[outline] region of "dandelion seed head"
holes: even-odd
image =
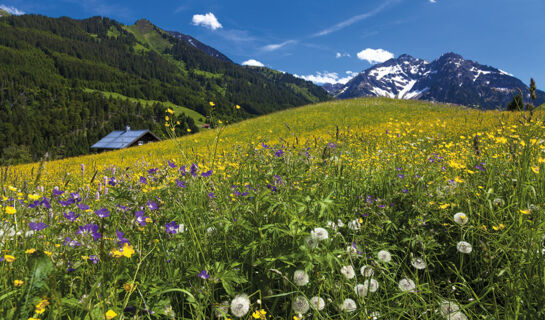
[[[374,272],[373,268],[367,265],[363,266],[362,265],[360,272],[361,273],[363,277],[369,277],[373,276]]]
[[[357,284],[354,288],[355,293],[360,297],[364,297],[367,295],[368,291],[368,287],[362,284]]]
[[[321,311],[322,310],[325,308],[325,302],[323,298],[316,296],[315,296],[310,299],[310,306],[315,310]]]
[[[371,280],[365,280],[363,285],[367,288],[368,288],[369,292],[373,292],[372,293],[377,291],[379,287],[379,285],[378,281],[374,279],[369,279]]]
[[[469,243],[465,241],[461,241],[457,243],[457,249],[460,253],[469,254],[472,252],[472,245]]]
[[[344,300],[340,308],[341,308],[342,311],[349,312],[353,312],[357,310],[357,306],[354,300],[348,298]]]
[[[346,266],[343,266],[341,269],[341,274],[343,274],[344,275],[346,279],[352,279],[355,277],[355,273],[354,268],[350,265]]]
[[[378,252],[377,256],[379,260],[385,263],[387,263],[391,262],[392,259],[390,251],[382,250]]]
[[[398,286],[401,291],[408,292],[415,292],[416,285],[415,284],[413,280],[406,278],[399,280]]]
[[[250,301],[247,295],[245,294],[240,294],[235,297],[231,302],[230,309],[231,307],[231,312],[234,316],[238,317],[242,317],[248,313],[250,306]]]
[[[321,241],[328,239],[328,232],[326,229],[317,227],[319,228],[315,228],[312,232],[311,230],[311,237],[316,240]]]
[[[297,296],[292,302],[292,308],[295,313],[298,313],[303,314],[307,312],[308,312],[310,306],[308,300],[303,296]]]
[[[439,313],[440,311],[441,315],[445,317],[452,313],[453,313],[459,310],[459,305],[454,302],[445,300],[440,303]]]
[[[462,212],[457,212],[453,217],[454,221],[459,225],[465,225],[469,220],[469,219],[466,214]]]
[[[420,257],[417,257],[412,259],[411,264],[413,267],[419,270],[422,270],[426,268],[426,263],[424,259]]]
[[[309,277],[307,273],[303,270],[296,270],[294,273],[294,278],[293,276],[294,282],[297,286],[305,286],[309,281]]]

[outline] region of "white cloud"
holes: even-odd
[[[297,41],[295,40],[288,40],[278,44],[273,44],[267,45],[263,47],[262,48],[263,51],[274,51],[279,49],[287,45],[297,43]]]
[[[349,57],[350,57],[352,56],[348,53],[343,53],[337,52],[336,54],[336,58]]]
[[[243,64],[241,65],[247,66],[264,67],[264,64],[261,62],[254,59],[250,59],[241,63]]]
[[[430,3],[436,3],[436,0],[429,0]]]
[[[317,72],[313,75],[299,75],[295,74],[296,77],[301,78],[308,81],[311,81],[317,84],[323,84],[328,83],[333,84],[337,83],[346,84],[350,80],[358,74],[349,70],[345,72],[346,76],[341,78],[339,77],[338,73],[325,71],[323,72]]]
[[[381,49],[374,49],[368,48],[366,49],[361,51],[357,53],[357,57],[361,60],[365,60],[369,62],[371,64],[377,63],[381,63],[393,58],[394,58],[394,54],[385,50]]]
[[[215,16],[214,14],[209,12],[204,15],[199,14],[195,14],[192,19],[192,21],[193,25],[206,27],[212,29],[210,30],[214,30],[224,27],[219,22]]]
[[[0,9],[1,9],[13,15],[22,15],[26,13],[12,6],[7,6],[2,4],[1,6],[0,4]]]

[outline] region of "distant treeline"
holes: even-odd
[[[150,129],[160,136],[164,136],[167,130],[164,126],[164,108],[159,105],[143,106],[119,99],[107,99],[97,93],[86,93],[85,89],[119,93],[129,97],[150,100],[167,101],[195,110],[204,115],[212,114],[225,120],[234,121],[265,113],[327,99],[326,92],[313,84],[282,73],[269,74],[257,69],[247,68],[209,56],[197,49],[158,30],[164,40],[171,44],[161,52],[147,44],[139,43],[135,36],[114,20],[97,17],[84,20],[65,18],[55,19],[37,15],[0,17],[0,152],[4,159],[19,148],[28,148],[32,160],[37,160],[47,151],[58,157],[70,156],[88,153],[90,145],[113,129],[120,129],[127,125],[140,129]],[[197,131],[191,119],[181,116],[182,129]],[[237,104],[242,106],[241,111],[233,107]],[[215,107],[211,108],[209,101],[214,101]],[[3,150],[11,146],[7,155]]]

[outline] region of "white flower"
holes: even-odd
[[[503,206],[505,202],[503,199],[499,198],[495,198],[493,201],[494,206]]]
[[[370,315],[370,316],[372,320],[376,320],[380,317],[380,313],[376,311],[374,313],[373,311]]]
[[[319,241],[322,241],[328,239],[328,232],[326,229],[322,228],[316,228],[312,231],[311,232],[311,237]]]
[[[307,273],[303,270],[296,270],[294,273],[294,278],[293,276],[294,282],[297,286],[305,286],[309,281],[309,277]]]
[[[341,269],[341,273],[348,279],[353,279],[355,276],[355,272],[352,266],[350,265],[346,266],[343,266]]]
[[[185,232],[186,228],[185,228],[184,224],[180,224],[177,230],[177,233],[181,233]]]
[[[389,263],[391,260],[392,259],[391,256],[390,252],[389,252],[385,250],[382,250],[378,252],[378,256],[377,254],[379,260],[385,263]]]
[[[227,315],[229,308],[229,302],[227,301],[223,301],[222,303],[216,306],[215,311],[215,316],[218,318],[225,317],[223,316]]]
[[[336,226],[335,222],[329,221],[327,221],[327,227],[335,231],[337,230],[337,224]]]
[[[309,236],[305,238],[305,242],[308,247],[312,249],[314,249],[318,247],[318,240],[315,238],[311,236]]]
[[[250,301],[247,295],[245,294],[240,294],[242,295],[237,295],[231,302],[231,312],[234,316],[238,317],[242,317],[248,313],[250,306]]]
[[[355,293],[360,297],[364,297],[367,295],[368,291],[368,287],[362,284],[357,284],[354,288]]]
[[[325,302],[323,298],[316,296],[315,296],[310,299],[310,304],[312,308],[319,311],[323,310],[325,306]]]
[[[361,226],[360,222],[357,220],[353,220],[348,223],[348,228],[352,230],[359,230]]]
[[[293,300],[292,304],[292,308],[295,313],[299,313],[302,314],[306,313],[309,309],[309,304],[307,300],[304,296],[298,296]]]
[[[403,279],[398,282],[398,286],[401,291],[410,292],[414,292],[416,287],[416,286],[413,280],[406,278]]]
[[[357,308],[355,301],[349,298],[348,298],[344,300],[342,305],[340,306],[341,310],[345,311],[346,312],[352,312],[356,310]]]
[[[413,267],[419,270],[422,270],[426,268],[426,263],[424,259],[420,257],[417,257],[412,259],[411,264]]]
[[[372,293],[377,291],[379,287],[379,285],[378,281],[374,279],[369,279],[371,280],[365,280],[363,285],[367,288],[368,288],[369,292],[373,292]]]
[[[446,316],[445,315],[445,319],[450,320],[467,320],[467,316],[463,313],[459,311],[452,313]]]
[[[440,303],[439,313],[440,311],[441,315],[445,317],[452,313],[453,313],[459,310],[459,305],[451,301],[449,301],[445,300]]]
[[[469,254],[472,252],[472,245],[469,243],[465,241],[459,241],[457,245],[457,249],[460,253]]]
[[[337,222],[337,226],[340,228],[344,227],[344,224],[342,220],[338,219]]]
[[[453,217],[454,220],[457,224],[462,225],[466,224],[469,220],[466,214],[462,212],[457,212]]]
[[[209,233],[209,234],[214,232],[216,229],[215,227],[211,227],[207,228],[207,233]]]
[[[374,272],[373,268],[367,265],[363,266],[362,266],[360,271],[363,277],[369,277],[373,276]]]

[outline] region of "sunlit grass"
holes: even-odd
[[[10,318],[75,319],[89,317],[203,319],[227,317],[289,319],[345,319],[376,318],[388,319],[543,318],[545,301],[544,224],[545,169],[543,113],[527,114],[476,110],[418,102],[383,99],[360,99],[324,103],[293,109],[177,139],[114,152],[2,169],[3,190],[0,232],[2,245],[0,313]]]

